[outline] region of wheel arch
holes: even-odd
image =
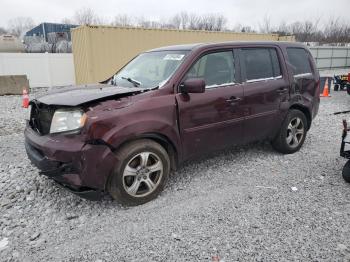
[[[293,109],[301,111],[305,116],[307,120],[307,130],[309,130],[311,126],[312,120],[311,112],[310,111],[307,107],[300,104],[295,104],[293,105],[288,109],[291,110]]]
[[[162,134],[156,133],[145,133],[132,138],[128,139],[121,143],[118,147],[113,149],[114,152],[121,148],[129,143],[139,140],[145,139],[149,139],[161,145],[166,151],[169,155],[170,161],[170,165],[171,170],[175,171],[176,170],[179,163],[179,157],[178,153],[179,153],[174,144],[169,138]],[[106,180],[104,189],[106,190],[111,180],[112,174],[109,174],[109,175]]]
[[[154,141],[158,143],[166,150],[169,155],[170,160],[171,164],[171,169],[175,171],[179,163],[179,154],[178,150],[172,141],[166,136],[162,134],[151,132],[153,133],[145,133],[138,135],[137,136],[126,140],[120,144],[116,150],[117,150],[122,147],[131,142],[132,142],[143,139],[149,139]]]

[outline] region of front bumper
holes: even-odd
[[[25,139],[25,146],[28,157],[33,164],[40,170],[40,173],[56,181],[59,185],[80,196],[92,200],[98,200],[101,196],[101,192],[105,190],[106,183],[116,163],[116,159],[114,153],[105,145],[92,145],[82,141],[81,135],[49,135],[41,136],[34,131],[28,125],[24,131]]]

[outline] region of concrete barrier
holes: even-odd
[[[23,88],[29,89],[29,82],[26,75],[9,75],[5,76],[0,76],[0,95],[18,95],[22,94],[23,90]]]

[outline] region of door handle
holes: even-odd
[[[288,90],[288,88],[281,88],[277,89],[277,91],[279,94],[283,94],[287,92]]]
[[[231,97],[225,101],[229,102],[232,106],[233,105],[242,100],[242,98],[238,97]]]

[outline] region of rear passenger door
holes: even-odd
[[[282,118],[279,111],[281,102],[287,101],[289,96],[289,81],[286,72],[286,68],[282,62],[282,52],[278,48],[272,47],[250,47],[240,49],[240,63],[241,61],[244,95],[244,101],[243,105],[245,116],[244,129],[245,137],[247,142],[274,136],[279,129],[282,122]]]

